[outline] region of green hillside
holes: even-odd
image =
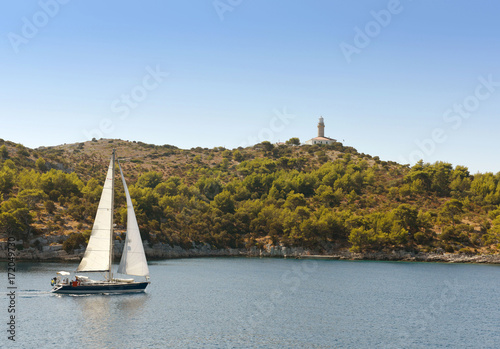
[[[34,149],[0,139],[0,232],[2,240],[11,235],[24,241],[18,248],[36,247],[35,236],[58,236],[67,251],[86,245],[99,199],[111,150],[115,149],[129,184],[143,238],[151,244],[162,242],[187,248],[196,243],[208,243],[214,248],[240,248],[261,247],[268,244],[302,247],[322,252],[328,249],[349,249],[356,252],[400,250],[430,252],[452,252],[472,254],[498,253],[500,246],[500,173],[470,174],[467,168],[440,162],[433,164],[419,163],[412,167],[384,161],[338,143],[328,146],[273,145],[267,142],[236,150],[196,148],[184,150],[169,145],[159,146],[137,142],[103,140]],[[125,200],[120,182],[116,180],[115,218],[120,232],[126,219]]]

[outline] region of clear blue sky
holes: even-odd
[[[474,1],[454,0],[433,1],[237,0],[86,1],[50,0],[34,1],[5,1],[0,14],[1,138],[33,147],[79,142],[93,136],[174,145],[182,148],[250,145],[262,140],[281,141],[297,136],[303,142],[316,135],[319,115],[325,117],[326,135],[382,159],[413,164],[421,156],[427,163],[440,160],[468,166],[472,172],[499,172],[500,126],[500,2],[493,0]]]

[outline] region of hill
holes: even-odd
[[[265,141],[252,147],[230,150],[222,148],[196,148],[185,150],[169,145],[160,146],[130,141],[101,139],[81,143],[33,149],[0,139],[0,233],[3,240],[9,235],[18,239],[18,249],[42,249],[48,244],[62,243],[66,252],[81,251],[88,239],[111,151],[115,149],[124,169],[135,205],[143,239],[152,247],[160,243],[187,249],[202,243],[210,249],[260,249],[275,246],[306,249],[318,253],[346,251],[365,253],[400,251],[434,253],[460,253],[466,255],[498,254],[500,246],[500,173],[470,174],[466,167],[440,162],[432,164],[418,163],[412,167],[384,161],[338,143],[331,145],[274,145]],[[123,190],[117,180],[115,220],[118,224],[116,238],[120,240],[126,217]]]

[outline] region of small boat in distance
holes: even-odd
[[[115,278],[112,271],[113,249],[113,223],[114,201],[114,182],[115,150],[112,155],[89,241],[84,255],[76,271],[81,272],[97,272],[104,273],[104,280],[93,280],[86,276],[76,275],[74,280],[69,279],[70,273],[63,271],[57,272],[56,277],[52,279],[53,288],[50,292],[64,294],[120,293],[132,293],[143,292],[149,283],[149,271],[140,233],[133,206],[120,164],[118,163],[126,197],[127,207],[127,230],[125,244],[117,273],[134,276],[143,276],[146,280],[142,282],[136,281],[132,278]]]

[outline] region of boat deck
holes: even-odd
[[[148,286],[150,282],[117,283],[107,282],[102,283],[82,284],[75,286],[68,284],[59,284],[55,285],[51,292],[55,293],[64,294],[83,294],[106,293],[135,293],[144,292],[146,287]]]

